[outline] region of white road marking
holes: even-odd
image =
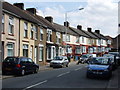
[[[65,72],[67,73],[63,73],[57,76],[58,77],[62,76],[71,72]]]
[[[40,85],[48,81],[46,80],[43,81],[38,83],[27,87],[24,89],[22,90],[26,90],[29,89],[38,85]]]
[[[82,67],[75,69],[75,71],[82,69]]]

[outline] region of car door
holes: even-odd
[[[35,69],[33,60],[30,58],[28,58],[29,70],[31,72],[33,72]]]
[[[67,65],[69,61],[68,61],[67,57],[64,57],[64,61],[65,65]]]
[[[23,57],[21,58],[20,59],[20,64],[23,70],[24,69],[27,73],[29,69],[29,68],[27,64],[27,58]]]

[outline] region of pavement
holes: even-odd
[[[39,71],[40,73],[40,71],[51,70],[54,68],[50,67],[50,63],[48,63],[45,65],[40,66]],[[15,76],[13,75],[2,75],[0,78],[0,80],[3,79],[11,78]],[[69,66],[72,66],[76,65],[77,61],[71,61],[69,64]]]

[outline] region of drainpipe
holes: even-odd
[[[18,56],[20,56],[20,20],[22,19],[19,19],[19,41],[18,46],[19,44],[18,51]]]

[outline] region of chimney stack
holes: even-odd
[[[87,30],[88,32],[92,32],[92,28],[89,28],[88,26]]]
[[[94,31],[98,34],[100,34],[100,30],[96,30]]]
[[[53,17],[49,16],[45,17],[45,19],[49,21],[51,23],[53,23]]]
[[[36,15],[36,9],[34,8],[27,8],[26,11],[27,11],[35,15]]]
[[[69,22],[67,20],[65,23],[64,21],[64,26],[69,27]]]
[[[23,10],[24,10],[24,3],[14,3],[13,5]]]
[[[77,29],[82,30],[82,26],[81,25],[77,25]]]

